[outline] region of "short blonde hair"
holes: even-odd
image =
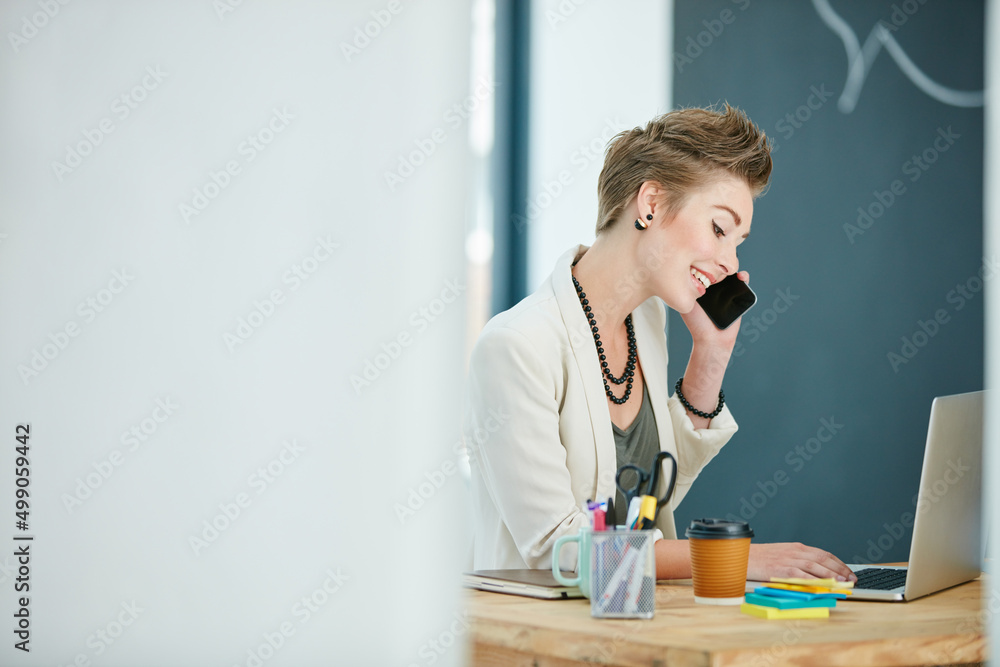
[[[682,207],[691,191],[709,183],[724,171],[745,181],[755,199],[766,190],[772,167],[769,139],[741,110],[726,104],[721,111],[710,108],[690,108],[677,110],[654,118],[643,128],[638,127],[621,132],[609,142],[598,184],[599,209],[596,230],[599,234],[613,225],[645,181],[653,181],[667,191],[667,215],[675,213]]]

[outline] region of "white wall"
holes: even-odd
[[[597,182],[608,140],[620,131],[643,125],[651,118],[670,110],[673,3],[648,0],[627,3],[589,2],[582,0],[546,0],[532,3],[530,112],[529,203],[526,230],[529,235],[528,288],[533,291],[551,272],[557,258],[576,243],[592,243],[597,214]]]
[[[152,664],[268,665],[461,664],[464,631],[456,573],[464,563],[463,486],[454,471],[461,404],[464,267],[463,239],[467,209],[467,121],[453,109],[469,96],[469,6],[462,1],[274,2],[209,1],[71,2],[17,0],[0,5],[0,232],[0,548],[0,615],[6,619],[0,662],[5,665]],[[30,534],[30,654],[13,649],[15,534]],[[15,530],[15,426],[30,423],[30,518],[28,531]],[[390,186],[385,174],[395,170],[403,179]]]

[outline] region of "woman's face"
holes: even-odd
[[[643,233],[649,235],[644,246],[651,255],[646,258],[649,262],[657,262],[661,267],[653,272],[654,290],[670,307],[681,313],[688,313],[695,305],[696,299],[703,295],[707,287],[738,271],[737,247],[749,235],[753,210],[753,199],[746,183],[736,177],[726,174],[710,184],[690,194],[685,204],[672,219],[666,219],[664,213],[654,212],[654,219]]]

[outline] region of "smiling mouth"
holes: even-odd
[[[702,272],[692,267],[691,271],[691,275],[695,278],[707,289],[711,284],[711,282],[708,276]]]

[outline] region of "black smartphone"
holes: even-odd
[[[746,283],[733,274],[708,287],[705,294],[696,300],[719,330],[723,330],[727,328],[744,313],[756,303],[756,296]]]

